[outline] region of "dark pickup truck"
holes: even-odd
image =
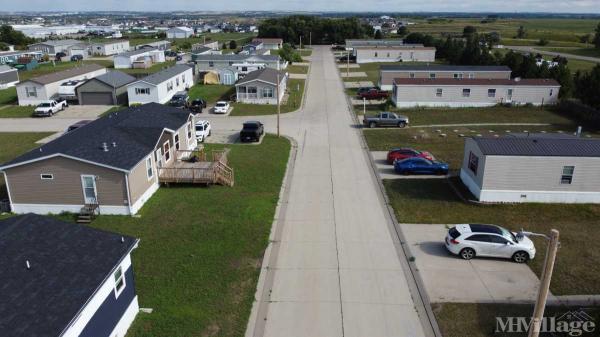
[[[390,112],[381,112],[376,116],[364,116],[363,124],[371,128],[380,127],[398,127],[402,128],[406,127],[409,123],[408,117]]]
[[[370,100],[381,99],[387,99],[389,95],[390,94],[386,91],[381,90],[377,88],[370,88],[372,89],[364,90],[357,92],[357,97],[362,99],[363,98]]]
[[[243,142],[252,141],[259,142],[260,138],[264,133],[264,127],[262,123],[258,121],[248,121],[243,124],[243,128],[240,132],[240,140]]]

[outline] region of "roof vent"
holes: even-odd
[[[26,260],[26,268],[29,270],[31,267],[29,260]]]
[[[117,147],[117,143],[116,142],[112,142],[112,144],[111,144],[113,148],[116,148]]]
[[[521,77],[515,77],[514,80],[516,82],[520,82],[521,81]]]
[[[123,236],[121,236],[121,243],[124,243],[125,241]]]
[[[102,145],[102,149],[104,152],[108,152],[109,151],[108,144],[105,142],[103,142]]]

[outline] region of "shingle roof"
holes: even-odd
[[[0,263],[0,330],[3,337],[30,337],[59,336],[116,266],[137,244],[137,239],[84,226],[60,221],[55,218],[31,214],[28,214],[0,220],[0,250],[3,254]],[[26,261],[30,262],[30,270],[26,266]]]
[[[574,157],[600,157],[600,139],[586,138],[580,138],[572,136],[560,134],[524,134],[494,138],[488,137],[478,137],[472,138],[477,144],[484,155],[513,156],[551,156]]]
[[[125,52],[115,55],[115,57],[129,57],[142,54],[150,51],[159,50],[153,47],[144,47],[139,49]]]
[[[70,39],[67,39],[63,40],[49,40],[32,44],[28,46],[41,44],[55,46],[71,45],[83,43],[83,41],[76,40]]]
[[[255,38],[251,41],[259,41],[265,43],[283,43],[283,40],[280,38]]]
[[[491,71],[495,72],[502,71],[511,72],[510,68],[506,66],[481,66],[459,65],[445,65],[432,64],[428,65],[380,65],[380,72],[393,71],[412,71],[417,72],[421,71],[430,72],[444,72],[463,71],[486,72]]]
[[[30,81],[44,85],[47,84],[61,81],[77,76],[83,75],[87,73],[103,69],[105,69],[105,67],[95,64],[84,64],[86,65],[79,66],[58,72],[48,74],[29,79],[28,81]]]
[[[191,51],[194,53],[203,53],[211,50],[213,49],[208,47],[202,46],[197,46]]]
[[[247,83],[252,81],[259,80],[275,85],[277,85],[277,79],[278,73],[280,77],[280,81],[285,77],[286,73],[282,71],[280,71],[267,67],[266,67],[261,69],[251,72],[244,76],[244,78],[240,79],[236,82],[236,85]]]
[[[377,45],[384,46],[395,46],[404,45],[404,41],[401,39],[376,40],[370,40],[350,39],[346,39],[345,42],[346,47],[353,48],[351,47],[360,46],[373,46]]]
[[[64,135],[38,148],[24,154],[11,161],[0,166],[9,166],[36,159],[53,155],[60,154],[128,171],[130,170],[145,157],[152,152],[164,129],[177,130],[186,123],[189,117],[189,112],[156,103],[151,103],[136,107],[131,107],[108,115]],[[103,143],[107,143],[109,150],[104,152],[102,148]],[[116,147],[111,146],[114,141]]]
[[[191,67],[185,64],[177,64],[173,66],[160,71],[150,75],[139,80],[156,85],[168,80],[177,75],[191,69]]]
[[[114,88],[118,88],[133,82],[137,80],[136,78],[128,74],[124,73],[120,71],[113,70],[106,73],[95,78],[95,79],[108,85]]]
[[[18,70],[9,66],[5,65],[0,65],[0,73],[3,73],[13,71],[18,71]]]
[[[195,55],[195,60],[198,61],[242,61],[253,58],[258,61],[276,61],[280,59],[279,55],[255,55],[233,54],[215,54],[211,55]]]
[[[471,79],[437,78],[433,79],[425,78],[394,78],[394,83],[398,85],[429,85],[433,86],[437,85],[476,86],[496,85],[515,86],[553,86],[560,87],[560,85],[555,79],[522,79],[518,80],[512,79]]]

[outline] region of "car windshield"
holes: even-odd
[[[509,239],[514,242],[518,242],[517,238],[515,237],[513,233],[502,227],[497,227],[500,229],[501,233],[502,236]]]
[[[49,107],[52,105],[49,103],[43,103],[38,106],[40,107]]]
[[[258,127],[258,125],[254,123],[247,123],[243,125],[243,128],[246,129],[257,129]]]
[[[201,125],[196,125],[196,130],[199,131],[203,131],[204,129],[205,128]]]
[[[225,107],[226,105],[226,103],[218,103],[217,102],[216,107]]]

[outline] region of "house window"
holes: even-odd
[[[147,178],[150,179],[154,176],[153,175],[152,161],[151,157],[148,157],[146,160]]]
[[[550,89],[549,96],[552,96],[553,94],[553,89]]]
[[[167,91],[172,91],[173,89],[173,82],[171,81],[170,80],[167,84]]]
[[[168,141],[164,143],[163,147],[165,159],[165,162],[168,162],[170,159],[170,145]]]
[[[122,271],[122,267],[120,265],[117,270],[116,270],[114,274],[115,288],[115,296],[117,299],[122,292],[126,285],[124,275]]]
[[[453,75],[454,79],[461,79],[463,78],[463,74],[461,73],[454,73]]]
[[[409,78],[415,78],[415,73],[410,73],[409,76]]]
[[[192,136],[191,127],[191,126],[192,125],[188,124],[186,126],[186,131],[188,141]]]
[[[176,84],[178,87],[180,82],[179,81],[179,77],[177,77],[176,80]]]
[[[140,94],[149,95],[150,93],[150,88],[135,88],[135,91],[136,95],[142,95]]]
[[[388,59],[390,57],[390,53],[388,51],[387,55]]]
[[[571,184],[573,179],[574,170],[574,166],[564,166],[562,172],[560,184]]]
[[[242,72],[247,72],[248,70],[249,69],[245,66],[243,67],[242,68]]]
[[[35,87],[26,87],[26,96],[29,97],[37,97],[37,88]]]
[[[496,96],[496,89],[488,89],[488,97],[491,97],[492,98]]]
[[[44,173],[40,175],[40,178],[43,180],[53,180],[53,175],[54,174]]]
[[[209,61],[209,67],[214,67],[214,62],[213,61]]]
[[[436,74],[434,73],[430,73],[429,76],[430,79],[435,79],[436,78]]]
[[[462,92],[462,96],[465,97],[470,97],[471,90],[469,89],[463,89]]]
[[[472,79],[474,78],[474,73],[469,73],[469,78]]]
[[[179,134],[176,134],[174,137],[174,141],[176,150],[179,150],[180,148]]]
[[[443,95],[443,89],[441,88],[437,88],[436,91],[436,97],[442,97]]]
[[[378,57],[378,53],[376,51],[374,54],[374,57]]]
[[[263,98],[273,98],[274,96],[274,89],[269,87],[265,87],[267,88],[263,88]]]
[[[477,175],[478,165],[478,157],[474,154],[471,152],[469,153],[469,157],[468,168],[476,175]]]
[[[182,83],[186,83],[186,79],[185,75],[182,75],[181,78]]]

